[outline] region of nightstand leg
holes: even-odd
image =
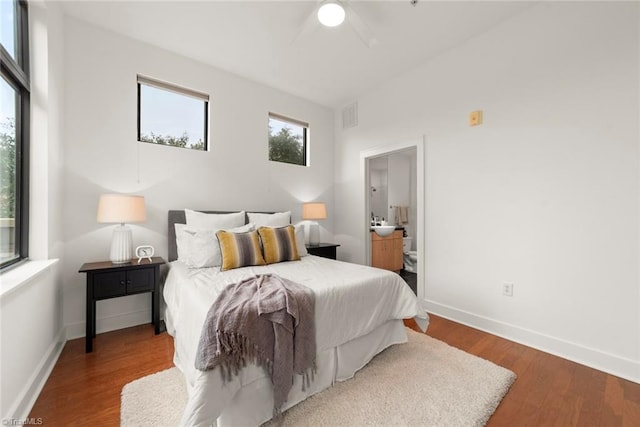
[[[152,292],[152,322],[154,326],[154,331],[156,335],[160,333],[160,271],[160,267],[158,264],[154,270],[154,289]]]
[[[152,293],[152,321],[154,325],[154,329],[156,335],[160,333],[159,307],[159,291],[157,290],[153,292]]]
[[[85,352],[88,353],[92,352],[92,346],[94,333],[95,313],[95,304],[92,297],[92,294],[89,289],[92,286],[88,286],[87,292],[86,309],[86,325],[85,342]]]
[[[95,337],[96,335],[96,302],[97,301],[93,300],[93,306],[92,325],[92,336]]]

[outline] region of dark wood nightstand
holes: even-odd
[[[151,261],[144,259],[138,264],[136,260],[122,264],[114,264],[109,261],[88,263],[83,264],[78,272],[87,273],[86,312],[86,353],[92,352],[93,346],[93,338],[96,334],[96,301],[147,292],[152,292],[152,322],[155,328],[155,334],[160,334],[160,320],[159,316],[160,306],[160,266],[166,262],[162,257],[153,257]]]
[[[305,245],[307,250],[309,254],[327,258],[335,260],[337,256],[336,253],[336,248],[340,246],[339,244],[329,243],[321,243],[317,245],[311,245],[309,244]]]

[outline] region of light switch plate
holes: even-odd
[[[478,111],[474,111],[469,114],[469,124],[470,126],[474,126],[482,124],[482,110],[476,110]]]

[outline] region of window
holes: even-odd
[[[28,59],[28,21],[26,1],[0,1],[0,268],[4,268],[28,257],[29,145],[29,109],[30,89]]]
[[[307,155],[308,133],[309,125],[307,123],[292,119],[269,112],[269,160],[305,166],[307,166]]]
[[[207,151],[208,147],[208,108],[209,96],[205,94],[138,75],[138,141],[198,150]]]

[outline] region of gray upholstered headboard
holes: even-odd
[[[173,261],[177,259],[177,251],[175,229],[174,224],[186,224],[185,210],[168,210],[168,255],[169,261]],[[205,213],[213,213],[218,214],[235,213],[240,211],[198,211]],[[245,212],[245,224],[248,224],[248,216]],[[270,214],[275,212],[254,212],[257,213],[266,213]]]

